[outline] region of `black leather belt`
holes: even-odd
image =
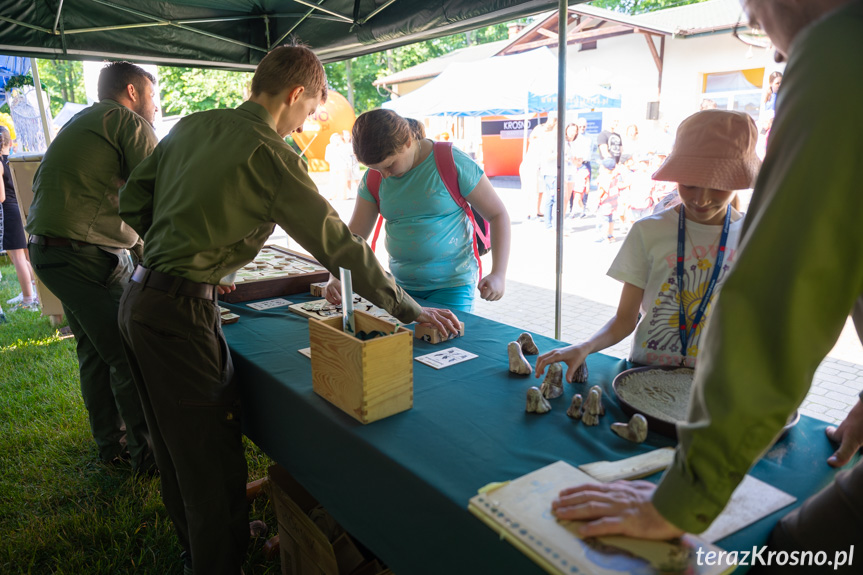
[[[148,269],[138,265],[130,278],[146,288],[152,288],[166,292],[173,296],[179,295],[214,301],[217,299],[217,287],[211,284],[195,282],[176,276]]]
[[[94,245],[84,241],[67,239],[68,238],[58,238],[36,235],[30,235],[29,239],[29,243],[51,247],[70,247],[74,245],[80,245],[89,246]]]

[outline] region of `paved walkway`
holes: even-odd
[[[548,336],[554,336],[555,236],[542,222],[526,217],[536,209],[536,198],[526,198],[519,188],[517,178],[495,178],[493,182],[512,218],[512,252],[509,264],[506,295],[500,302],[487,302],[477,298],[475,314]],[[613,244],[597,243],[592,219],[566,220],[567,235],[564,239],[564,255],[561,340],[572,343],[585,340],[610,319],[615,311],[622,285],[604,275],[620,247],[620,241]],[[818,369],[811,389],[801,408],[803,414],[835,423],[840,423],[857,400],[857,395],[863,388],[863,348],[849,319],[837,344]],[[620,358],[628,357],[631,337],[602,352]],[[354,201],[333,201],[334,205],[344,220],[349,220]],[[491,260],[489,254],[483,258],[485,271],[491,270]],[[378,243],[379,258],[383,258],[383,238]]]

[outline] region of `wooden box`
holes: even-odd
[[[413,339],[411,331],[360,311],[355,311],[356,331],[381,331],[388,334],[364,341],[345,333],[342,328],[342,317],[319,320],[309,319],[313,387],[315,392],[364,424],[378,420],[411,408],[413,399]]]
[[[437,344],[464,336],[464,322],[460,322],[460,330],[458,334],[451,334],[449,338],[443,337],[439,330],[432,326],[421,324],[417,324],[414,329],[414,337],[425,341],[432,344]]]
[[[327,282],[330,273],[311,257],[279,246],[268,245],[264,247],[258,257],[264,254],[272,254],[276,257],[283,258],[282,262],[286,260],[319,268],[313,271],[305,271],[288,275],[287,270],[283,276],[245,279],[239,282],[241,275],[245,268],[238,269],[238,278],[235,291],[219,296],[222,300],[231,303],[236,303],[261,299],[272,298],[293,294],[309,292],[310,284],[320,282]],[[279,273],[275,270],[269,270],[273,273]]]

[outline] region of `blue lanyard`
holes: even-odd
[[[682,357],[687,355],[688,342],[693,338],[695,331],[702,319],[716,286],[723,263],[728,235],[730,227],[731,210],[730,206],[727,208],[714,268],[708,288],[702,298],[693,320],[692,325],[687,332],[685,307],[683,303],[685,239],[685,219],[684,206],[681,204],[679,215],[677,253],[677,282],[679,306],[679,319],[680,323],[679,332],[682,348]]]

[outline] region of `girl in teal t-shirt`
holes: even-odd
[[[478,281],[478,267],[473,251],[473,228],[465,212],[452,198],[437,170],[432,141],[414,137],[407,121],[393,111],[380,109],[362,114],[356,121],[352,135],[354,151],[360,162],[382,175],[379,191],[380,207],[367,187],[368,171],[361,181],[356,206],[349,225],[352,232],[368,240],[380,212],[386,222],[386,247],[389,254],[389,266],[398,284],[411,295],[460,311],[473,311],[474,290],[478,288],[482,298],[493,302],[503,296],[510,243],[510,220],[505,208],[481,168],[466,154],[454,147],[452,151],[461,195],[490,223],[492,243],[492,271]],[[334,303],[340,302],[340,285],[332,276],[326,290],[327,299]]]

